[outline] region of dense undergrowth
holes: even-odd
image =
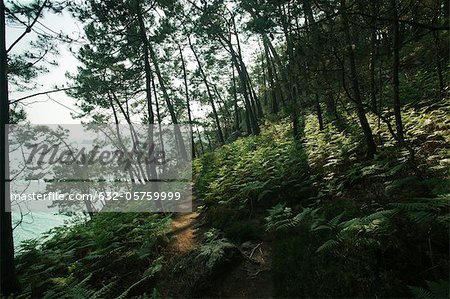
[[[44,236],[40,239],[28,241],[23,244],[17,258],[17,268],[22,285],[26,286],[21,297],[28,298],[124,298],[137,294],[147,294],[139,298],[154,298],[157,293],[152,287],[151,281],[162,268],[162,251],[168,243],[167,235],[170,230],[170,218],[161,216],[157,214],[129,213],[100,213],[89,221],[82,221],[78,224],[56,228],[49,232],[51,237]]]
[[[202,204],[205,217],[212,230],[206,232],[201,245],[186,255],[167,262],[165,253],[170,237],[170,216],[143,214],[126,214],[105,213],[97,215],[91,220],[54,229],[49,236],[24,243],[17,257],[18,272],[24,289],[22,298],[153,298],[175,293],[164,289],[162,276],[174,277],[183,296],[203,296],[209,286],[205,283],[224,271],[223,256],[235,256],[236,248],[231,242],[263,240],[272,246],[272,270],[275,296],[280,297],[448,297],[449,196],[448,183],[450,157],[448,149],[450,120],[448,113],[449,105],[442,100],[431,107],[406,109],[403,115],[408,138],[408,148],[399,150],[383,122],[376,133],[379,151],[374,160],[363,159],[362,137],[358,129],[349,125],[353,115],[342,114],[339,126],[329,121],[322,132],[314,115],[302,116],[302,139],[297,142],[292,141],[290,123],[284,119],[265,124],[260,135],[242,138],[194,161],[195,190]],[[377,117],[369,117],[373,127],[377,125]]]
[[[308,115],[303,118],[303,139],[297,144],[292,140],[289,125],[284,121],[266,124],[261,136],[242,138],[198,159],[194,166],[197,191],[204,199],[208,218],[212,226],[223,230],[228,238],[239,241],[270,238],[273,245],[272,268],[276,297],[411,297],[448,297],[448,274],[449,218],[450,198],[448,186],[449,164],[450,119],[448,115],[449,104],[442,100],[431,106],[405,109],[403,116],[408,138],[407,148],[399,149],[383,121],[376,132],[379,151],[374,160],[363,160],[362,136],[357,128],[350,126],[355,115],[343,114],[338,125],[330,121],[321,132],[315,115]],[[377,128],[378,118],[370,116],[371,125]]]

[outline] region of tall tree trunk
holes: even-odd
[[[219,117],[214,103],[214,99],[208,83],[206,75],[203,69],[199,58],[197,53],[196,52],[190,39],[190,37],[188,37],[190,47],[193,53],[197,63],[202,79],[206,87],[210,103],[213,113],[216,124],[218,137],[220,143],[222,146],[225,142],[223,134],[220,123]]]
[[[248,135],[249,133],[250,135],[252,131],[250,118],[250,114],[248,109],[246,109],[244,114],[245,122]]]
[[[293,45],[290,34],[289,23],[287,15],[283,3],[278,7],[282,22],[282,26],[286,41],[286,51],[288,59],[287,66],[287,78],[286,82],[288,85],[286,90],[287,92],[288,100],[291,110],[291,116],[293,127],[293,135],[295,140],[299,139],[300,135],[299,129],[297,100],[295,84],[296,79],[293,64],[294,66],[294,56]]]
[[[350,33],[349,23],[347,13],[346,0],[341,0],[341,12],[346,45],[349,58],[350,66],[350,71],[352,87],[354,95],[354,101],[356,106],[358,118],[366,140],[367,150],[367,158],[372,159],[376,151],[376,145],[373,138],[372,131],[368,122],[365,112],[361,96],[358,77],[357,73],[355,56],[354,54],[353,45]]]
[[[186,150],[180,129],[178,125],[178,120],[176,115],[175,110],[172,104],[160,70],[158,60],[155,53],[153,48],[149,42],[148,44],[149,54],[154,66],[155,66],[155,70],[163,95],[165,101],[171,117],[172,122],[174,126],[175,135],[180,153],[180,154],[183,159],[187,159],[187,154]]]
[[[371,43],[370,66],[370,86],[371,102],[372,110],[377,111],[376,85],[375,78],[375,64],[377,48],[376,22],[377,10],[377,1],[371,1],[371,13],[373,17],[371,21],[372,22],[371,37]]]
[[[162,152],[166,151],[165,150],[163,137],[162,128],[162,118],[160,113],[159,102],[154,79],[153,75],[152,73],[151,81],[154,94],[156,110],[156,113],[159,131],[159,138]],[[165,167],[164,163],[163,166],[163,172],[165,168]]]
[[[257,119],[260,119],[264,117],[261,104],[253,88],[252,82],[243,59],[241,47],[240,42],[239,35],[237,31],[236,25],[234,17],[232,18],[234,33],[236,39],[238,54],[239,62],[241,66],[241,70],[243,71],[245,78],[246,83],[248,86],[248,88],[250,99],[252,103],[253,108],[253,113],[255,113]]]
[[[441,53],[440,46],[440,41],[439,32],[437,31],[433,31],[433,36],[435,43],[434,42],[436,65],[436,69],[438,77],[439,85],[439,91],[441,94],[444,90],[445,86],[442,71],[441,58],[440,51]],[[433,23],[436,27],[437,26],[439,22],[440,8],[440,0],[436,0],[435,6],[435,15],[433,18]]]
[[[236,52],[230,38],[228,38],[223,34],[219,34],[219,41],[223,46],[224,48],[228,48],[231,55],[232,61],[236,68],[241,83],[240,85],[244,99],[244,105],[246,110],[246,114],[249,118],[250,126],[246,126],[249,134],[258,135],[260,132],[257,119],[257,114],[256,110],[252,108],[252,104],[250,94],[252,90],[248,90],[248,83],[247,77],[244,70],[245,66],[241,56],[239,56],[241,52],[236,53]],[[237,32],[234,26],[234,32],[237,37]]]
[[[154,134],[153,130],[154,120],[154,116],[152,102],[152,74],[150,62],[149,47],[149,43],[143,18],[141,4],[140,0],[137,0],[137,15],[139,26],[139,32],[142,44],[142,48],[144,53],[144,66],[145,78],[146,94],[148,117],[148,123],[149,127],[148,130],[147,143],[150,148],[154,143]],[[145,168],[146,166],[147,175],[149,180],[158,180],[158,175],[155,163],[146,163]],[[152,184],[152,191],[156,193],[159,189],[157,184]],[[156,153],[152,152],[147,153],[152,156]],[[158,208],[162,209],[162,205]]]
[[[5,4],[2,0],[0,10],[0,36],[1,40],[0,51],[0,197],[0,259],[1,277],[0,294],[7,296],[13,293],[20,291],[20,287],[15,269],[14,258],[14,251],[12,223],[12,219],[11,212],[7,212],[10,208],[9,184],[6,177],[9,176],[8,166],[7,131],[6,125],[9,123],[9,110],[8,87],[7,64],[7,60],[5,20]]]
[[[325,100],[327,114],[333,121],[336,120],[340,120],[337,108],[337,102],[339,99],[339,95],[337,95],[336,99],[334,98],[332,90],[328,90],[326,94],[326,102]]]
[[[242,69],[242,65],[238,58],[238,54],[234,50],[232,43],[228,40],[222,36],[222,41],[224,41],[227,45],[230,50],[231,54],[232,61],[234,64],[238,74],[241,84],[242,93],[244,98],[244,103],[246,110],[246,116],[248,117],[249,121],[246,120],[247,124],[247,129],[249,134],[258,135],[260,132],[256,116],[251,104],[249,96],[249,92],[247,90],[248,85],[246,76]]]
[[[231,64],[232,72],[232,82],[233,94],[234,104],[235,122],[235,131],[240,131],[240,115],[238,103],[237,93],[235,75],[235,69],[233,64]]]
[[[397,140],[401,146],[404,144],[404,140],[403,127],[401,115],[401,107],[399,93],[399,73],[400,59],[399,54],[400,46],[399,27],[397,5],[396,0],[390,0],[392,14],[393,14],[393,70],[393,95],[394,113],[396,125],[396,132]]]
[[[259,128],[257,120],[256,113],[251,101],[251,97],[249,96],[250,92],[248,92],[248,86],[246,77],[241,69],[238,61],[235,54],[232,53],[232,56],[241,82],[240,86],[241,86],[244,98],[244,102],[246,110],[246,114],[248,118],[248,122],[247,130],[250,132],[254,135],[258,135],[259,133]]]
[[[213,150],[211,140],[207,131],[205,131],[205,135],[207,139],[208,143],[208,147],[210,152]]]
[[[288,90],[288,82],[286,74],[278,54],[266,34],[263,34],[263,44],[265,48],[268,52],[269,60],[270,58],[270,53],[272,54],[273,58],[272,64],[273,70],[274,79],[281,104],[285,107],[285,95]],[[277,73],[280,72],[281,76],[281,81]],[[276,71],[278,66],[278,72]]]
[[[196,129],[199,140],[200,147],[202,152],[203,155],[205,152],[204,148],[203,143],[200,132],[199,131],[198,126],[196,126]]]
[[[185,65],[185,62],[182,49],[180,45],[178,44],[179,51],[182,64],[183,75],[185,88],[186,103],[187,107],[188,117],[190,128],[192,152],[192,158],[196,157],[195,153],[195,149],[194,145],[195,145],[192,125],[193,125],[192,121],[192,117],[190,105],[189,91],[187,79],[187,73]]]
[[[268,75],[268,79],[271,91],[271,103],[270,107],[272,113],[276,114],[279,112],[277,96],[276,95],[276,90],[274,78],[274,74],[273,63],[271,62],[268,48],[267,44],[263,41],[264,52],[266,61]]]
[[[319,127],[321,131],[324,129],[323,122],[322,112],[319,97],[319,96],[316,92],[315,96],[316,104],[317,117],[318,116]]]
[[[443,0],[443,13],[444,25],[449,25],[450,15],[450,2],[447,0]]]

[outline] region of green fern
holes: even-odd
[[[211,269],[220,261],[225,257],[226,249],[232,248],[235,246],[226,239],[224,238],[222,239],[214,240],[207,243],[201,246],[198,253],[197,258],[202,259],[206,259],[206,267]]]
[[[448,220],[450,217],[450,194],[445,194],[447,195],[442,195],[435,198],[417,198],[410,202],[400,203],[392,203],[391,205],[397,212],[406,216],[410,220],[415,223],[420,224],[432,223],[436,222],[447,227],[450,225]]]
[[[414,298],[422,299],[424,298],[428,299],[428,298],[432,299],[437,298],[435,299],[445,298],[449,298],[450,294],[450,284],[448,279],[442,279],[436,282],[430,281],[426,281],[428,288],[428,289],[423,288],[419,287],[415,287],[409,286],[409,288]]]
[[[332,238],[324,242],[316,251],[317,253],[334,251],[344,247],[347,248],[378,248],[381,244],[380,240],[387,232],[389,225],[389,217],[395,213],[391,210],[381,210],[364,217],[351,219],[346,221],[340,221],[344,214],[342,213],[323,224],[312,227],[312,231],[329,230],[332,234]]]
[[[319,210],[319,209],[306,208],[301,212],[293,217],[292,216],[291,208],[286,207],[282,204],[278,204],[271,209],[269,209],[269,216],[265,218],[266,222],[266,231],[279,231],[288,229],[296,227],[305,222],[306,219],[313,219]]]

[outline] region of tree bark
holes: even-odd
[[[159,138],[161,146],[161,150],[164,154],[165,150],[165,147],[163,138],[162,127],[162,118],[160,113],[158,96],[156,90],[155,82],[153,74],[152,73],[151,81],[154,94],[155,103],[156,109],[156,113],[159,131]],[[166,170],[166,165],[164,164],[163,163],[162,168],[163,174]]]
[[[316,109],[318,118],[319,126],[320,130],[322,131],[324,129],[323,122],[322,112],[320,104],[319,96],[316,92],[315,96],[316,102]]]
[[[371,41],[371,45],[370,66],[370,87],[371,101],[372,109],[377,112],[376,84],[375,79],[375,58],[377,50],[377,46],[376,25],[376,19],[377,11],[376,7],[377,5],[376,1],[371,1],[371,12],[374,17],[372,19]]]
[[[442,72],[441,58],[440,51],[441,53],[440,41],[439,32],[435,31],[433,31],[433,36],[435,43],[434,47],[435,49],[436,69],[438,77],[439,85],[439,92],[441,93],[443,92],[445,87],[444,80]],[[433,18],[433,24],[437,25],[439,21],[440,4],[440,0],[436,0],[435,15]]]
[[[276,90],[274,78],[274,73],[273,64],[270,59],[269,50],[267,44],[263,41],[264,52],[267,64],[268,80],[270,85],[271,93],[271,103],[270,107],[272,113],[277,114],[279,111],[278,105],[278,101],[276,95]]]
[[[206,75],[203,69],[199,58],[197,53],[196,52],[190,39],[190,37],[188,37],[190,47],[193,53],[197,63],[202,79],[206,87],[211,107],[213,111],[213,113],[217,128],[217,132],[220,144],[223,145],[225,142],[223,134],[220,123],[219,117],[214,103],[214,99],[208,83]]]
[[[291,116],[293,128],[293,135],[294,139],[298,140],[300,136],[299,127],[297,105],[297,98],[295,92],[295,84],[296,78],[293,66],[294,60],[294,56],[293,45],[290,34],[289,26],[289,22],[283,4],[280,4],[278,8],[281,17],[282,23],[283,32],[285,36],[287,49],[286,50],[288,60],[286,69],[288,73],[286,82],[288,85],[286,90],[288,96],[288,100],[291,110]]]
[[[235,71],[234,66],[235,65],[231,64],[232,72],[232,82],[233,94],[234,104],[235,122],[235,131],[240,131],[240,115],[238,103],[237,92],[236,88]]]
[[[404,144],[404,140],[403,127],[401,115],[401,108],[399,92],[399,73],[400,59],[399,55],[400,45],[399,29],[398,16],[397,5],[396,0],[390,0],[391,8],[393,16],[393,20],[392,24],[393,28],[393,87],[393,94],[394,114],[396,125],[396,132],[397,140],[401,146]]]
[[[253,107],[253,111],[255,114],[257,119],[260,119],[264,117],[263,112],[261,104],[253,88],[252,82],[248,72],[245,64],[243,60],[241,47],[240,43],[239,34],[238,34],[234,18],[233,16],[232,20],[233,24],[234,34],[236,38],[237,47],[239,60],[243,73],[244,73],[249,92],[250,98],[252,102]]]
[[[141,38],[144,55],[144,64],[145,78],[146,94],[148,117],[148,123],[149,125],[148,130],[147,143],[149,147],[154,144],[154,134],[153,130],[154,120],[154,116],[152,104],[152,97],[151,93],[152,85],[152,73],[150,63],[149,47],[149,43],[143,18],[141,9],[140,0],[137,0],[137,14],[139,26],[139,33]],[[147,175],[148,179],[157,180],[158,176],[155,163],[146,163],[145,168],[146,166]],[[157,183],[152,185],[154,192],[157,192]],[[154,155],[154,153],[149,153],[150,155]]]
[[[163,93],[163,96],[170,114],[173,125],[174,123],[175,135],[181,156],[183,159],[187,159],[187,154],[183,139],[181,133],[180,129],[178,125],[178,120],[176,115],[175,110],[171,102],[161,73],[156,55],[153,48],[149,42],[148,46],[150,57],[155,67],[155,71],[157,75],[160,86]]]
[[[199,131],[198,126],[196,126],[196,129],[199,140],[200,147],[202,152],[203,155],[205,152],[204,148],[203,143],[200,132]]]
[[[14,261],[14,251],[12,223],[12,219],[11,212],[7,212],[7,208],[10,207],[9,187],[9,183],[7,182],[8,170],[7,129],[7,125],[9,121],[8,81],[7,72],[7,60],[5,18],[5,4],[2,0],[0,10],[0,36],[1,40],[0,57],[0,195],[0,260],[1,276],[0,293],[5,296],[20,291],[20,287],[17,276]]]
[[[344,34],[350,65],[350,71],[352,87],[354,95],[354,101],[356,106],[358,118],[366,140],[367,150],[366,154],[367,158],[372,159],[376,151],[376,145],[373,138],[372,131],[368,122],[366,116],[361,96],[356,66],[356,61],[353,48],[353,45],[350,33],[349,24],[347,13],[346,0],[341,0],[341,10],[343,25]]]
[[[248,86],[247,81],[245,74],[242,69],[242,66],[240,62],[231,42],[222,37],[222,41],[226,43],[230,50],[232,61],[236,68],[241,84],[242,91],[244,99],[244,103],[246,110],[246,117],[248,117],[248,122],[246,119],[248,134],[252,133],[254,135],[258,135],[260,133],[255,113],[252,107],[247,89]]]
[[[183,74],[185,89],[186,103],[187,107],[188,117],[190,128],[192,153],[192,157],[193,159],[196,157],[195,153],[195,149],[194,145],[195,145],[192,125],[193,125],[192,121],[192,117],[190,105],[189,90],[187,79],[187,73],[185,65],[185,62],[181,46],[178,44],[179,51],[180,53],[180,57],[182,65]]]

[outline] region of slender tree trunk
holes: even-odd
[[[377,12],[376,5],[377,5],[376,1],[371,1],[371,12],[373,16],[372,21],[371,19],[372,24],[371,37],[371,44],[370,67],[370,85],[371,103],[372,109],[377,112],[376,84],[375,79],[375,58],[377,50],[376,22],[376,18]]]
[[[289,23],[283,4],[278,7],[282,22],[283,32],[285,36],[287,49],[286,49],[288,60],[287,67],[286,69],[288,73],[286,82],[288,85],[286,90],[288,96],[288,100],[291,110],[291,116],[293,127],[293,133],[294,139],[298,140],[300,136],[299,127],[297,105],[297,98],[295,92],[295,75],[293,66],[294,62],[293,44],[291,39],[289,27]]]
[[[279,97],[280,102],[284,108],[286,104],[285,101],[285,95],[288,88],[288,84],[286,75],[281,63],[279,56],[266,34],[263,34],[263,44],[268,53],[269,61],[271,52],[273,57],[272,66],[273,70],[274,80]],[[280,80],[278,73],[280,71],[282,80]],[[276,70],[278,66],[278,71]]]
[[[246,114],[249,118],[251,124],[247,128],[249,134],[258,135],[260,132],[257,119],[257,111],[252,108],[252,104],[250,94],[252,90],[248,90],[248,82],[246,74],[244,69],[245,65],[243,61],[241,56],[239,56],[241,52],[236,53],[232,44],[231,39],[229,39],[222,34],[219,34],[219,41],[223,46],[228,48],[231,54],[232,61],[236,68],[241,84],[242,93],[244,98],[244,103],[246,111]],[[237,38],[236,26],[234,27],[234,32]]]
[[[268,91],[269,87],[268,80],[268,76],[267,71],[266,73],[267,68],[265,64],[265,58],[262,54],[261,57],[261,66],[262,82],[260,82],[263,87],[263,100],[264,98],[263,105],[265,107],[269,107],[269,96]],[[262,52],[262,49],[260,43],[258,43],[259,45],[259,53],[263,53]]]
[[[178,125],[178,120],[176,115],[175,110],[172,104],[160,70],[158,61],[155,53],[153,48],[149,42],[148,44],[149,54],[154,66],[155,66],[155,70],[163,95],[165,101],[171,117],[172,122],[174,126],[175,135],[180,152],[180,154],[183,159],[187,159],[187,154],[183,139],[181,133],[180,129]]]
[[[247,91],[248,89],[247,81],[245,76],[240,68],[239,68],[237,60],[235,60],[236,62],[236,69],[238,70],[238,74],[240,78],[242,91],[243,91],[244,100],[248,121],[246,120],[248,124],[247,128],[249,132],[250,134],[250,132],[254,135],[258,135],[259,133],[259,128],[255,111],[254,106],[251,101],[250,92]],[[234,58],[236,59],[235,55]]]
[[[139,26],[139,32],[142,43],[142,47],[144,54],[144,66],[145,78],[146,94],[148,117],[148,130],[147,142],[149,149],[153,148],[154,142],[154,115],[152,103],[152,74],[150,62],[149,47],[149,43],[143,18],[141,4],[140,0],[137,0],[137,15]],[[145,164],[148,180],[158,180],[158,175],[155,163]],[[159,188],[158,184],[151,184],[152,192],[158,192]],[[158,207],[161,212],[163,208],[161,203],[158,201]],[[147,155],[154,156],[155,152],[149,152]]]
[[[316,109],[318,118],[319,126],[320,130],[322,131],[324,128],[323,123],[322,112],[320,104],[319,96],[316,92],[315,96],[316,102]]]
[[[151,86],[151,70],[149,53],[148,46],[148,40],[144,23],[142,15],[141,10],[140,4],[138,4],[137,13],[139,25],[139,32],[142,42],[142,46],[144,54],[144,61],[145,81],[146,93],[147,107],[149,120],[149,124],[154,124],[154,117],[152,105]]]
[[[396,132],[397,140],[401,146],[404,144],[404,140],[403,127],[401,115],[401,107],[399,93],[399,73],[400,59],[399,54],[400,46],[399,27],[397,5],[396,0],[390,0],[392,15],[393,13],[393,77],[393,95],[394,113],[396,125]]]
[[[376,151],[376,145],[373,138],[372,131],[368,122],[366,116],[361,96],[356,66],[356,63],[350,31],[347,13],[346,0],[341,0],[341,11],[343,24],[343,28],[345,37],[346,45],[350,63],[350,70],[352,87],[354,95],[354,99],[356,106],[358,118],[366,140],[367,150],[367,158],[372,159]]]
[[[212,147],[212,145],[210,137],[208,133],[208,132],[205,131],[205,135],[207,139],[208,143],[208,147],[210,152],[213,150]]]
[[[437,31],[433,31],[433,36],[435,43],[434,42],[436,65],[436,69],[438,77],[439,85],[439,91],[441,94],[444,90],[445,86],[442,71],[441,58],[440,51],[440,41],[439,32]],[[440,0],[436,0],[435,15],[433,18],[433,23],[434,25],[438,25],[440,13]]]
[[[196,126],[196,129],[199,140],[200,145],[202,153],[203,155],[205,152],[204,148],[203,143],[200,132],[199,131],[198,126]]]
[[[263,42],[269,53],[269,58],[271,53],[273,58],[273,64],[272,62],[274,72],[273,73],[280,101],[283,107],[290,109],[290,107],[287,107],[287,102],[291,103],[291,89],[289,81],[289,76],[288,72],[289,72],[288,68],[284,66],[279,55],[278,54],[275,48],[266,34],[263,34]]]
[[[232,82],[233,94],[234,104],[235,122],[235,131],[240,131],[240,115],[238,103],[237,93],[235,75],[235,71],[234,66],[235,65],[231,64],[232,72]]]
[[[274,78],[274,74],[273,63],[271,62],[268,48],[267,44],[263,41],[263,44],[266,61],[267,67],[268,76],[268,80],[270,85],[271,93],[271,105],[270,105],[272,113],[277,114],[279,111],[278,105],[278,101],[276,95],[276,90]]]
[[[236,38],[237,48],[238,52],[237,52],[242,71],[245,77],[246,85],[247,83],[250,98],[253,108],[252,106],[253,113],[255,113],[257,119],[261,119],[264,115],[262,109],[261,104],[253,88],[252,82],[243,59],[240,41],[235,22],[234,17],[232,19],[233,23],[234,33]]]
[[[156,112],[157,119],[159,131],[159,138],[161,146],[161,150],[164,152],[165,151],[163,138],[162,127],[162,120],[160,112],[158,96],[156,90],[156,88],[154,78],[152,73],[151,81],[154,95],[155,100]]]
[[[231,57],[234,64],[238,73],[239,78],[241,83],[241,87],[244,99],[244,103],[246,110],[246,115],[248,118],[248,123],[246,119],[248,134],[252,133],[254,135],[258,135],[260,131],[258,125],[256,116],[252,107],[247,89],[248,86],[245,74],[242,70],[241,65],[230,41],[225,40],[229,47],[231,53]]]
[[[217,128],[217,132],[219,139],[220,144],[222,145],[225,143],[223,134],[220,123],[219,117],[215,106],[213,97],[207,79],[206,74],[205,74],[200,61],[198,55],[195,50],[190,39],[190,37],[188,37],[190,47],[193,53],[197,63],[202,79],[206,87],[211,106],[216,124]]]
[[[195,149],[194,145],[195,145],[193,133],[192,125],[192,118],[190,104],[189,91],[187,79],[187,75],[183,53],[181,46],[178,44],[179,51],[182,64],[183,75],[185,88],[186,103],[187,107],[188,117],[190,128],[191,139],[192,147],[192,158],[196,157],[195,153]]]
[[[383,66],[383,61],[381,60],[379,64],[378,77],[379,75],[379,93],[378,106],[377,127],[378,135],[377,135],[380,146],[381,144],[382,146],[383,142],[380,127],[381,129],[381,115],[383,108],[383,87],[384,89],[383,80],[383,72],[382,74]]]
[[[442,68],[440,54],[440,42],[439,33],[436,31],[433,32],[435,43],[435,49],[436,55],[435,53],[436,65],[436,69],[438,77],[439,87],[439,91],[442,92],[444,91],[445,86],[442,72]]]
[[[333,120],[337,120],[339,117],[337,111],[335,99],[334,99],[332,91],[327,91],[326,96],[326,102],[325,100],[326,108],[326,114]]]
[[[450,15],[450,2],[447,0],[443,0],[443,13],[444,23],[445,25],[449,25]]]
[[[8,87],[6,40],[5,36],[6,32],[5,27],[5,4],[2,0],[0,10],[0,36],[1,40],[0,51],[0,187],[0,259],[1,277],[0,294],[7,296],[13,293],[20,291],[20,287],[15,269],[14,258],[14,250],[11,212],[7,212],[10,208],[9,185],[7,182],[7,176],[9,176],[8,163],[7,128],[6,126],[9,122],[9,110]]]
[[[226,116],[229,122],[232,118],[232,113],[231,113],[226,101],[223,98],[219,90],[218,89],[216,84],[212,83],[211,84],[213,88],[218,100],[217,102],[219,105],[219,110],[222,110]],[[224,135],[226,135],[225,133]]]
[[[249,135],[250,135],[252,131],[250,118],[250,114],[249,110],[246,109],[245,113],[244,114],[245,122],[247,131]]]

